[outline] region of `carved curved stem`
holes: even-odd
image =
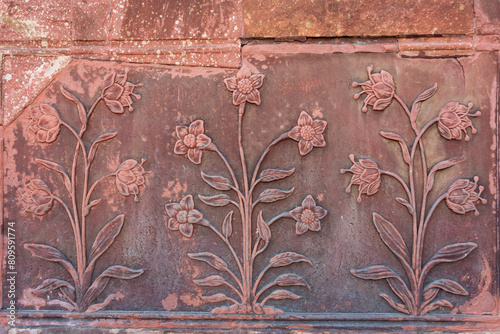
[[[102,94],[93,104],[89,110],[88,114],[87,115],[87,123],[88,121],[89,120],[91,115],[95,109],[97,105],[103,98]]]
[[[254,248],[252,252],[251,265],[253,268],[253,264],[256,257],[264,251],[267,247],[269,243],[268,242],[260,249],[258,249],[258,246],[261,239],[259,235],[255,240]],[[289,218],[293,219],[293,218],[289,212],[284,212],[274,217],[266,224],[271,225],[278,220],[282,218]]]
[[[241,301],[243,301],[243,297],[242,293],[231,284],[225,281],[224,282],[223,284],[227,285],[229,287],[240,297]]]
[[[253,300],[253,304],[257,303],[258,299],[262,294],[264,292],[270,288],[276,285],[276,283],[274,282],[272,282],[261,289],[255,296]]]
[[[227,300],[231,301],[232,302],[234,303],[232,304],[239,305],[241,304],[234,299],[226,296]]]
[[[407,194],[409,200],[411,200],[411,193],[409,188],[405,181],[397,174],[389,171],[384,170],[380,170],[381,173],[394,178],[395,179],[402,185],[404,189]]]
[[[404,101],[396,94],[394,94],[394,98],[401,106],[404,110],[410,120],[411,120],[411,113],[408,107]],[[412,121],[412,127],[414,126]],[[416,130],[415,127],[414,130]]]
[[[238,195],[240,200],[240,204],[242,204],[241,201],[243,200],[244,196],[240,190],[238,182],[233,170],[225,156],[223,154],[215,144],[214,145],[214,150],[219,156],[223,161],[227,169],[231,176],[233,182],[235,186],[231,186],[231,187]]]
[[[269,264],[263,268],[263,269],[256,280],[254,284],[253,290],[253,294],[255,295],[257,288],[260,283],[260,282],[267,271],[271,268]],[[262,306],[264,303],[263,301]]]
[[[111,173],[102,177],[98,180],[94,182],[89,190],[86,195],[85,200],[84,202],[85,206],[89,204],[88,203],[90,199],[93,192],[99,183],[103,181],[107,178],[111,176],[116,176],[116,174],[115,173]]]

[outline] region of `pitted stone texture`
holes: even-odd
[[[500,1],[496,0],[481,0],[475,2],[476,33],[484,35],[500,35]]]
[[[473,34],[473,13],[472,2],[467,0],[453,1],[388,1],[384,0],[366,1],[339,0],[335,1],[321,0],[301,0],[287,1],[243,0],[244,30],[245,37],[267,37],[271,38],[285,36],[337,37],[342,36],[389,36],[412,35],[449,34]]]
[[[90,1],[84,0],[73,1],[72,34],[72,38],[75,40],[94,41],[100,41],[107,40],[109,36],[110,25],[110,1],[106,0],[94,0]]]

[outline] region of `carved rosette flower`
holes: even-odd
[[[143,84],[133,84],[127,81],[127,73],[121,74],[119,75],[113,72],[107,74],[103,80],[102,85],[103,89],[102,96],[106,105],[113,113],[120,114],[124,113],[124,108],[128,107],[130,112],[133,111],[131,95],[138,100],[141,100],[141,95],[132,93],[136,87],[141,87]]]
[[[179,140],[176,143],[174,149],[175,154],[182,155],[187,155],[190,161],[195,164],[200,164],[202,156],[202,150],[206,149],[211,143],[211,139],[204,134],[204,122],[201,120],[196,120],[189,125],[189,127],[183,126],[176,126],[176,134]]]
[[[31,109],[30,121],[28,127],[28,129],[34,132],[36,136],[38,142],[43,143],[49,143],[54,142],[59,134],[61,122],[60,117],[58,113],[54,108],[47,104],[42,103],[42,104],[36,106]]]
[[[353,173],[352,178],[346,190],[347,193],[350,193],[352,185],[358,185],[358,190],[359,194],[357,199],[357,203],[361,201],[361,196],[363,193],[369,196],[373,195],[379,190],[381,182],[381,172],[376,162],[370,159],[360,159],[356,162],[353,154],[349,154],[349,159],[353,162],[353,166],[349,169],[342,169],[341,173],[349,172]]]
[[[258,90],[263,84],[263,80],[265,76],[262,74],[252,74],[248,67],[244,66],[237,72],[236,77],[227,78],[224,81],[228,90],[233,92],[233,105],[239,105],[245,102],[253,103],[260,106],[261,101],[260,94]]]
[[[367,112],[367,105],[371,105],[374,110],[382,111],[389,106],[392,101],[395,91],[395,85],[391,74],[383,70],[379,73],[372,74],[373,66],[371,65],[367,68],[369,80],[363,83],[353,82],[352,86],[355,87],[361,86],[362,92],[355,94],[354,97],[357,101],[362,94],[367,94],[362,110],[363,112]]]
[[[298,207],[290,211],[291,216],[296,220],[296,234],[299,235],[303,234],[309,230],[314,231],[320,231],[321,229],[320,219],[324,218],[328,211],[321,207],[316,205],[316,203],[311,195],[308,195],[303,201],[301,207]]]
[[[477,133],[469,117],[476,117],[481,115],[480,110],[473,114],[469,113],[470,109],[474,106],[470,102],[468,106],[462,105],[457,102],[449,102],[440,110],[438,118],[438,130],[443,137],[449,140],[462,140],[462,131],[465,135],[465,141],[469,141],[470,139],[466,130],[470,126],[472,135]]]
[[[302,156],[307,154],[312,151],[313,147],[324,147],[326,143],[323,136],[323,133],[327,125],[326,121],[317,119],[313,120],[311,116],[306,112],[302,111],[299,117],[298,121],[298,125],[293,128],[288,134],[289,137],[299,142],[299,151]]]
[[[446,203],[449,208],[454,212],[460,214],[464,214],[467,212],[474,211],[476,215],[480,214],[476,208],[476,203],[480,201],[483,205],[487,203],[486,199],[479,197],[484,189],[484,186],[479,186],[479,192],[476,192],[477,187],[478,189],[477,182],[479,181],[479,177],[475,176],[473,182],[468,179],[460,179],[454,182],[450,187],[447,193],[446,198]]]
[[[164,206],[169,217],[167,225],[168,229],[175,231],[179,230],[184,236],[190,238],[193,232],[193,224],[200,224],[206,226],[208,225],[208,222],[204,219],[202,214],[198,210],[194,209],[194,203],[192,195],[187,195],[178,203],[169,203]]]
[[[50,189],[45,182],[39,179],[33,179],[26,185],[24,190],[21,190],[21,200],[24,204],[23,211],[31,213],[41,216],[46,214],[52,207],[54,198],[52,193]]]
[[[143,176],[149,172],[146,172],[142,166],[146,160],[142,158],[140,164],[137,160],[129,159],[120,164],[116,172],[116,186],[118,190],[123,196],[127,196],[134,195],[134,199],[136,202],[138,201],[139,187],[145,185],[145,176]]]

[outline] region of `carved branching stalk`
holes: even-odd
[[[374,280],[386,279],[391,289],[403,303],[399,303],[386,294],[379,294],[395,309],[406,314],[423,315],[440,307],[453,307],[449,301],[445,300],[434,301],[440,290],[459,295],[468,295],[467,291],[457,282],[450,279],[439,279],[424,286],[427,275],[433,267],[441,263],[454,262],[465,258],[478,245],[472,242],[465,242],[446,245],[437,252],[423,265],[423,255],[426,231],[433,214],[438,205],[444,200],[453,212],[461,214],[472,211],[477,215],[476,203],[480,202],[485,204],[486,200],[480,197],[484,187],[476,185],[479,179],[476,175],[472,181],[468,179],[460,179],[451,184],[448,190],[435,198],[429,206],[429,194],[433,188],[435,175],[439,171],[449,168],[465,160],[465,157],[453,158],[438,162],[429,169],[426,159],[425,148],[422,139],[426,132],[436,124],[439,132],[443,138],[450,140],[469,140],[467,128],[471,128],[472,135],[477,132],[469,118],[480,116],[480,112],[470,113],[472,102],[467,106],[454,102],[446,103],[436,117],[430,120],[423,127],[418,127],[417,122],[422,103],[433,96],[437,89],[437,84],[422,92],[409,107],[395,92],[395,85],[392,77],[387,71],[372,74],[373,66],[368,68],[369,80],[363,83],[353,83],[353,87],[361,87],[363,92],[355,94],[354,98],[358,99],[362,94],[367,94],[362,111],[367,112],[367,106],[372,106],[374,110],[384,111],[394,99],[398,102],[408,118],[414,136],[409,146],[402,136],[394,132],[380,131],[382,137],[399,143],[404,161],[408,168],[408,180],[396,173],[381,169],[376,162],[370,159],[360,159],[356,162],[353,154],[349,156],[354,165],[349,169],[342,169],[341,173],[350,172],[353,176],[347,189],[349,193],[352,185],[358,185],[358,203],[362,194],[373,195],[379,191],[382,176],[388,176],[400,183],[404,191],[404,197],[395,197],[396,201],[407,209],[412,221],[412,242],[411,253],[397,228],[379,213],[373,212],[373,223],[382,240],[397,258],[404,269],[408,281],[403,280],[400,274],[385,265],[378,265],[360,269],[352,269],[351,273],[358,278]],[[420,167],[422,171],[422,180],[417,179],[415,170]],[[421,191],[417,191],[417,186],[421,186]],[[423,194],[418,199],[417,194]]]
[[[94,267],[98,259],[111,246],[123,227],[124,215],[118,215],[104,226],[95,237],[89,253],[86,247],[88,215],[102,200],[92,198],[94,190],[101,182],[108,178],[115,178],[117,190],[124,196],[133,195],[138,202],[139,187],[144,186],[146,173],[142,166],[145,160],[140,162],[130,159],[122,162],[118,169],[105,175],[91,184],[92,165],[97,155],[98,147],[103,143],[111,140],[117,136],[116,132],[102,134],[89,143],[91,148],[86,147],[85,135],[89,121],[99,102],[103,101],[114,114],[123,114],[125,108],[133,111],[131,95],[140,100],[140,95],[134,94],[134,88],[140,86],[127,82],[127,74],[118,75],[112,71],[102,81],[102,93],[87,110],[77,97],[61,86],[61,94],[76,105],[80,123],[79,131],[64,121],[54,107],[43,103],[32,108],[29,128],[35,135],[38,142],[48,144],[56,142],[62,127],[67,129],[74,137],[76,143],[70,173],[61,163],[36,158],[36,162],[61,176],[64,187],[56,195],[45,182],[39,179],[31,180],[21,192],[21,199],[24,204],[24,210],[40,216],[45,215],[52,207],[55,201],[64,208],[73,232],[76,255],[76,266],[59,250],[51,246],[41,244],[27,243],[23,245],[35,257],[61,264],[68,272],[73,283],[57,278],[47,278],[32,291],[41,296],[51,293],[56,297],[48,302],[49,305],[57,305],[70,311],[85,312],[98,311],[114,299],[121,299],[124,295],[120,292],[108,295],[102,303],[92,304],[104,290],[111,278],[132,279],[141,276],[143,269],[133,269],[118,265],[113,265],[104,270],[97,278],[93,279]],[[79,183],[78,178],[83,176],[83,182]]]
[[[273,268],[286,266],[300,262],[312,263],[306,256],[293,252],[285,252],[273,256],[265,267],[258,271],[255,267],[255,259],[266,250],[272,238],[271,225],[282,219],[294,219],[296,223],[296,232],[299,236],[309,230],[320,231],[320,221],[328,212],[317,204],[311,195],[306,196],[301,206],[290,211],[281,213],[266,221],[261,210],[256,214],[255,209],[259,204],[272,203],[288,198],[294,190],[267,189],[255,196],[256,186],[262,183],[268,183],[285,178],[293,174],[295,170],[267,169],[261,171],[261,164],[270,152],[278,143],[290,139],[298,141],[300,155],[306,155],[315,147],[322,147],[326,145],[323,135],[327,122],[322,120],[314,120],[305,112],[301,113],[297,126],[279,136],[269,144],[261,155],[251,174],[248,170],[243,143],[242,123],[247,102],[259,105],[261,101],[258,89],[262,86],[264,75],[251,73],[248,68],[243,67],[236,76],[225,80],[226,87],[233,92],[233,103],[238,109],[238,135],[239,155],[243,180],[237,179],[233,168],[219,148],[211,139],[204,134],[204,122],[198,119],[188,126],[180,126],[176,128],[177,141],[174,150],[177,155],[186,155],[193,164],[200,164],[203,152],[214,152],[221,160],[230,175],[230,179],[219,175],[209,175],[202,171],[201,176],[206,183],[216,190],[232,193],[232,197],[225,193],[209,196],[197,195],[204,204],[215,207],[234,206],[237,212],[230,210],[220,224],[213,224],[194,208],[194,201],[192,195],[187,195],[178,203],[170,203],[165,206],[168,217],[168,228],[181,233],[189,239],[193,234],[193,224],[204,226],[217,235],[230,251],[236,270],[218,256],[209,252],[187,254],[192,259],[205,262],[226,276],[214,275],[193,281],[199,286],[227,286],[233,297],[223,293],[202,297],[205,301],[214,303],[228,301],[233,304],[228,307],[219,307],[212,310],[213,313],[235,313],[280,314],[282,311],[265,305],[271,299],[297,299],[301,297],[285,289],[276,289],[268,294],[268,290],[276,286],[302,286],[310,288],[307,282],[301,277],[293,273],[283,274],[264,287],[260,287],[260,283],[267,272]],[[241,244],[243,253],[238,255],[233,245],[233,219],[238,215],[242,232]],[[252,236],[255,231],[257,236],[255,240]]]

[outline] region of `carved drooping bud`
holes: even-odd
[[[357,200],[359,203],[361,200],[361,195],[364,193],[369,196],[373,195],[379,190],[381,182],[381,172],[376,162],[370,159],[361,159],[357,162],[356,162],[353,154],[348,156],[353,163],[353,166],[349,169],[342,169],[341,173],[351,172],[353,175],[351,181],[345,191],[349,193],[351,190],[352,185],[358,185],[358,192],[359,192]]]
[[[116,172],[116,185],[119,192],[124,196],[134,195],[134,200],[138,202],[139,186],[145,185],[145,174],[149,173],[146,172],[142,166],[146,160],[142,159],[140,163],[137,161],[132,159],[128,159],[120,164]]]
[[[438,130],[443,137],[449,140],[462,140],[462,131],[465,135],[465,141],[469,141],[470,139],[466,130],[470,126],[472,135],[477,133],[469,117],[476,117],[481,115],[480,110],[473,114],[469,113],[470,109],[474,106],[470,102],[468,106],[462,105],[457,102],[449,102],[440,110],[438,118]]]
[[[382,111],[389,106],[392,101],[395,91],[395,85],[391,74],[383,70],[379,73],[372,74],[373,66],[371,65],[367,68],[369,79],[368,81],[361,83],[353,82],[352,86],[355,87],[361,86],[362,92],[355,94],[353,98],[358,99],[363,94],[367,94],[362,110],[363,112],[367,112],[367,105],[373,106],[373,110]]]
[[[54,108],[47,104],[42,103],[36,106],[32,107],[28,129],[34,132],[36,136],[38,142],[43,143],[50,143],[55,141],[60,131],[60,127],[61,123],[60,117],[58,113]]]
[[[118,75],[114,72],[112,72],[107,74],[103,80],[102,87],[102,97],[105,103],[112,112],[117,114],[121,114],[124,112],[124,108],[128,107],[129,111],[133,111],[131,96],[134,96],[137,100],[141,100],[141,95],[132,93],[136,87],[141,87],[143,84],[133,84],[127,81],[127,73]]]
[[[479,192],[476,192],[477,187],[478,189],[477,182],[479,181],[479,177],[475,176],[473,182],[467,179],[460,179],[455,181],[450,187],[447,193],[446,197],[446,201],[447,205],[450,209],[456,213],[460,214],[464,214],[470,211],[474,211],[477,216],[479,213],[476,208],[476,203],[480,202],[483,204],[487,203],[486,199],[479,197],[484,189],[484,186],[479,186]]]
[[[23,210],[40,216],[45,215],[52,207],[54,198],[50,189],[45,182],[40,179],[33,179],[26,185],[25,189],[21,191],[21,200],[24,204]]]

